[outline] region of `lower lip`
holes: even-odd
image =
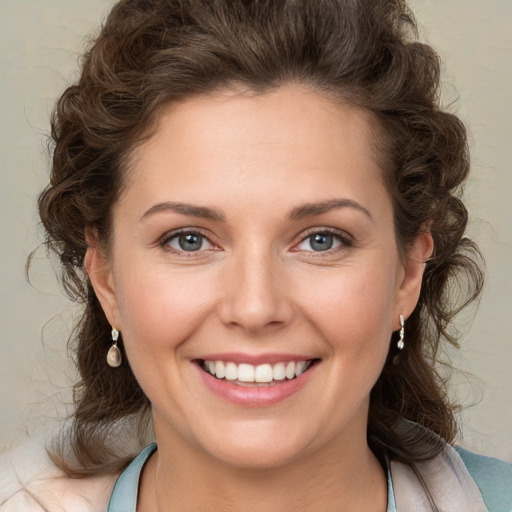
[[[206,386],[215,394],[221,398],[229,402],[247,407],[265,407],[274,405],[284,401],[300,391],[308,381],[318,365],[315,363],[310,366],[306,372],[291,380],[279,382],[269,386],[240,386],[224,379],[217,379],[210,374],[202,370],[200,366],[196,365],[202,379]]]

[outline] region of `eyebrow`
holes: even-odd
[[[167,202],[157,203],[144,213],[140,220],[143,221],[152,216],[158,213],[173,212],[183,215],[222,222],[226,221],[225,214],[220,210],[208,207],[198,206],[187,203],[167,201]],[[288,216],[289,220],[295,221],[327,213],[330,211],[343,208],[353,208],[364,213],[373,223],[373,218],[368,210],[355,201],[350,199],[340,198],[314,203],[308,203],[292,209]]]
[[[178,202],[162,202],[153,206],[143,214],[140,220],[142,221],[153,215],[158,213],[169,212],[169,211],[188,216],[212,220],[220,222],[225,222],[225,216],[222,211],[207,207],[198,206],[186,203]]]
[[[343,208],[353,208],[363,213],[373,222],[373,218],[368,210],[354,200],[342,198],[337,199],[333,199],[317,203],[309,203],[293,209],[288,216],[290,220],[299,220],[318,215],[324,214],[330,211]]]

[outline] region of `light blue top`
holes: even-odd
[[[157,449],[156,443],[152,443],[141,451],[137,457],[132,462],[123,472],[119,477],[114,487],[109,504],[107,512],[136,512],[136,508],[138,493],[140,476],[143,467],[149,458]]]
[[[468,451],[460,447],[454,447],[465,465],[468,471],[476,483],[481,493],[486,506],[490,512],[512,512],[512,465],[501,460],[476,454]]]
[[[469,474],[478,487],[488,512],[512,512],[512,465],[500,460],[475,454],[461,448],[457,446],[456,451]],[[136,508],[140,476],[143,466],[149,458],[157,449],[157,444],[153,443],[145,448],[132,462],[120,476],[117,481],[113,490],[107,512],[136,512]],[[391,472],[391,466],[388,461],[387,465],[388,499],[387,512],[397,512],[395,497]]]
[[[136,508],[140,476],[144,465],[152,454],[158,449],[156,443],[152,443],[141,451],[139,454],[119,477],[116,483],[112,493],[107,512],[136,512]],[[395,502],[391,477],[391,473],[388,466],[387,474],[388,482],[388,503],[387,512],[396,512]]]

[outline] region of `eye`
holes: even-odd
[[[295,250],[304,251],[323,252],[331,250],[335,250],[341,247],[351,245],[348,239],[340,234],[326,231],[312,233],[306,237],[297,245]]]
[[[164,245],[171,248],[177,252],[194,252],[211,249],[213,246],[206,237],[199,233],[195,232],[181,232],[169,237],[164,241]]]

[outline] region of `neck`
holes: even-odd
[[[264,510],[271,512],[288,512],[293,509],[306,512],[340,510],[385,512],[387,502],[387,484],[385,472],[364,439],[360,444],[352,442],[349,446],[326,446],[312,454],[284,465],[262,469],[234,467],[215,459],[165,443],[159,443],[159,449],[146,465],[142,477],[138,511],[177,512],[211,510],[213,503],[217,510],[254,512]]]

